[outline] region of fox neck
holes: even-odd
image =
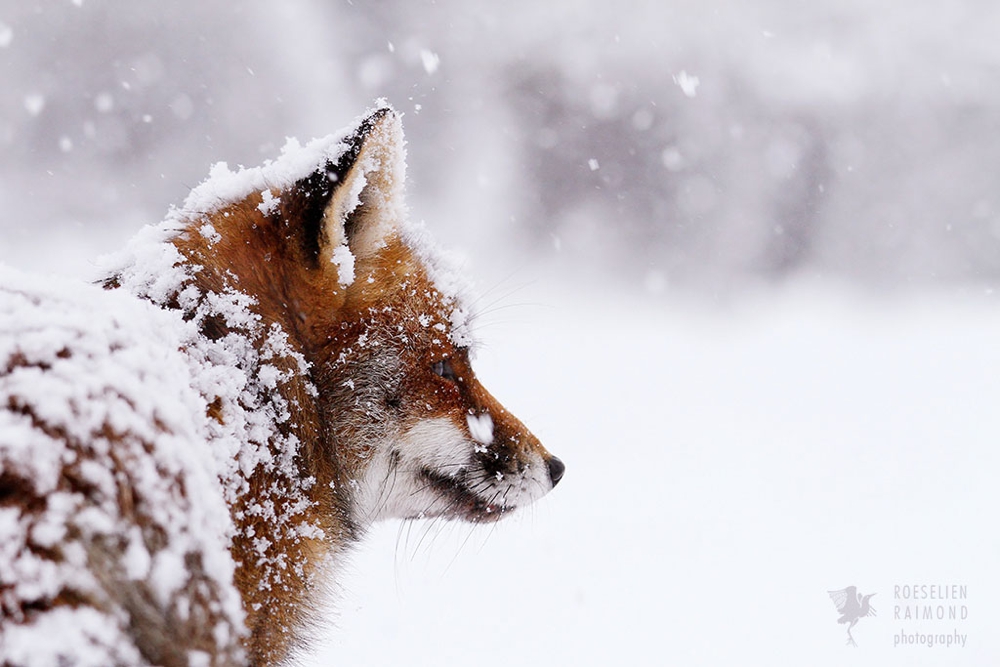
[[[351,488],[342,482],[348,475],[338,468],[338,457],[328,455],[334,411],[321,405],[313,378],[318,351],[317,332],[339,329],[337,318],[346,295],[340,286],[323,284],[323,278],[304,270],[302,257],[282,257],[282,253],[298,252],[280,239],[281,230],[263,222],[250,200],[230,207],[213,216],[211,230],[195,225],[172,240],[188,265],[196,267],[191,280],[201,299],[179,305],[187,318],[197,321],[206,339],[243,338],[239,345],[259,351],[237,360],[247,378],[269,378],[258,386],[257,404],[238,408],[269,411],[273,416],[273,431],[264,443],[242,443],[238,479],[227,484],[241,489],[229,499],[235,530],[231,552],[237,564],[236,583],[242,593],[254,645],[248,648],[257,661],[268,664],[281,659],[300,641],[294,630],[311,624],[310,616],[321,606],[324,583],[344,550],[359,538],[363,528],[353,521]],[[227,304],[243,297],[248,317],[244,323],[213,303]],[[221,409],[211,416],[222,423],[228,416]],[[325,294],[321,307],[310,295]]]

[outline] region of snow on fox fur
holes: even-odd
[[[321,620],[324,598],[339,559],[373,521],[385,518],[441,517],[490,522],[542,496],[559,481],[564,467],[477,382],[469,363],[472,311],[456,277],[442,265],[420,229],[407,222],[403,201],[404,153],[400,120],[392,109],[380,106],[346,131],[302,146],[291,140],[278,159],[259,168],[231,171],[223,164],[158,226],[145,228],[120,255],[109,259],[100,285],[85,285],[0,270],[0,666],[263,665],[286,662]]]

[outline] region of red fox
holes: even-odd
[[[231,171],[222,163],[162,224],[142,230],[123,252],[107,261],[101,285],[85,285],[0,270],[0,665],[269,665],[287,662],[318,624],[339,560],[375,520],[440,517],[490,523],[541,497],[560,481],[565,467],[477,381],[471,366],[473,304],[418,226],[408,221],[403,196],[405,157],[400,117],[389,106],[379,106],[345,132],[301,146],[291,140],[279,158],[258,168]]]

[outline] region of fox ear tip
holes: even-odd
[[[355,129],[346,143],[353,144],[363,143],[369,136],[385,129],[390,129],[394,132],[401,132],[401,125],[402,115],[384,98],[378,98],[372,107],[368,110],[356,121]]]
[[[402,115],[384,98],[379,98],[372,107],[356,120],[354,125],[342,142],[347,147],[336,168],[332,164],[328,166],[342,173],[337,176],[344,176],[354,164],[365,146],[377,146],[376,150],[384,154],[396,154],[401,159],[405,158],[405,143],[402,130]]]
[[[390,115],[397,117],[401,115],[385,97],[380,97],[375,100],[373,105],[368,111],[366,115],[371,116],[377,116],[382,117]]]

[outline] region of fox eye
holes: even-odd
[[[445,358],[432,364],[432,371],[437,375],[452,382],[457,382],[457,375],[456,375],[449,359]]]

